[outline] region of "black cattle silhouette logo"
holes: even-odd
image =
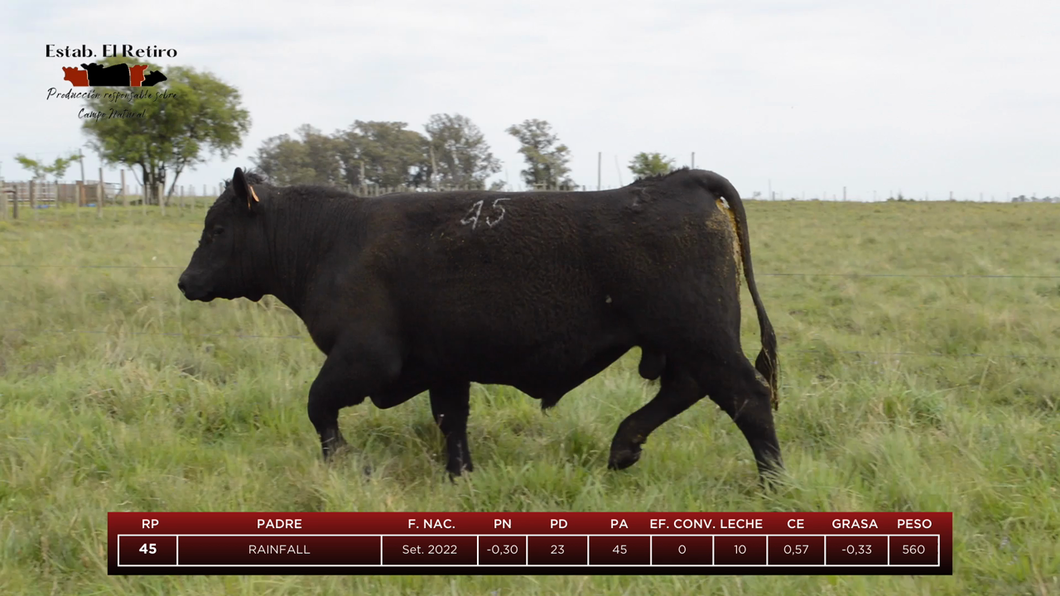
[[[106,66],[97,63],[81,64],[82,69],[70,67],[63,67],[64,75],[64,80],[70,81],[73,86],[121,86],[142,87],[153,86],[168,79],[159,69],[145,74],[148,65],[137,65],[119,64]]]
[[[153,86],[160,82],[167,80],[167,77],[160,71],[152,71],[147,74],[141,86]]]

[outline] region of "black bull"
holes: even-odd
[[[614,190],[595,192],[414,192],[365,199],[331,188],[307,186],[276,187],[239,169],[207,214],[202,239],[177,285],[189,300],[259,298],[271,293],[300,316],[326,360],[308,393],[308,416],[319,434],[325,459],[346,443],[338,427],[338,410],[370,399],[379,408],[390,408],[428,390],[433,415],[447,441],[447,470],[454,475],[473,468],[466,435],[470,382],[511,385],[549,407],[635,346],[642,347],[641,376],[661,379],[659,394],[621,423],[611,445],[609,468],[622,469],[638,461],[645,438],[655,429],[708,395],[733,419],[750,444],[763,479],[782,465],[771,408],[776,406],[778,372],[775,335],[758,294],[752,271],[745,212],[738,193],[728,180],[710,171],[684,170]],[[740,345],[740,276],[742,267],[761,327],[762,349],[753,367]]]

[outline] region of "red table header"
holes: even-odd
[[[773,512],[751,513],[537,512],[168,512],[112,512],[108,514],[108,530],[115,534],[183,535],[194,534],[353,534],[379,535],[514,534],[785,534],[950,534],[952,530],[952,512],[913,512],[909,513],[865,512],[828,513],[818,512],[793,513]]]

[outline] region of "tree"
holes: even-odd
[[[57,183],[61,177],[62,178],[69,166],[80,158],[76,153],[66,157],[60,156],[50,165],[34,160],[23,154],[17,154],[16,159],[22,167],[32,172],[34,180],[39,180],[43,179],[48,175],[52,175]]]
[[[528,168],[521,173],[527,185],[550,187],[570,187],[574,184],[569,175],[569,149],[564,145],[555,145],[558,140],[547,121],[529,118],[519,125],[512,125],[505,132],[517,138],[521,145],[519,151],[525,158]]]
[[[287,134],[282,134],[265,139],[255,155],[251,160],[261,172],[268,176],[270,180],[278,184],[285,185],[306,183],[316,178],[316,173],[308,163],[308,150],[303,142],[297,139],[293,139]]]
[[[652,153],[640,152],[633,158],[628,166],[632,173],[639,178],[646,178],[652,176],[668,174],[672,171],[677,160],[665,157],[662,153]]]
[[[64,176],[67,169],[75,162],[79,159],[80,155],[71,153],[69,156],[65,157],[60,156],[56,158],[52,165],[47,167],[46,171],[54,177],[56,184]]]
[[[429,148],[433,153],[432,167],[437,167],[432,173],[432,180],[444,186],[459,187],[484,188],[486,178],[501,170],[500,161],[493,156],[480,129],[468,118],[459,114],[436,114],[431,116],[425,127],[429,143]]]
[[[168,193],[172,194],[181,172],[205,161],[207,156],[217,153],[224,160],[242,145],[241,136],[249,130],[250,122],[249,113],[241,107],[239,91],[209,73],[178,66],[165,68],[166,80],[153,87],[147,87],[136,90],[97,88],[98,94],[86,101],[86,109],[106,116],[85,119],[83,130],[90,138],[90,144],[106,163],[116,163],[139,169],[149,203],[158,203],[157,184],[166,184],[168,172],[173,172]],[[135,62],[128,59],[111,57],[103,60],[106,65]],[[147,71],[160,70],[157,66],[150,64]]]
[[[357,120],[347,130],[336,132],[335,137],[338,142],[339,159],[342,164],[346,182],[351,185],[372,184],[384,187],[405,186],[420,186],[429,182],[430,164],[428,154],[428,141],[421,133],[404,128],[408,125],[404,122],[364,121]]]
[[[268,176],[272,181],[282,185],[312,184],[336,185],[343,182],[342,165],[339,158],[340,142],[305,123],[294,132],[301,138],[295,139],[286,134],[275,136],[265,140],[252,160],[260,170]]]
[[[44,178],[47,173],[47,166],[41,162],[34,160],[23,154],[17,154],[15,157],[16,161],[25,169],[33,173],[33,180],[39,180]]]

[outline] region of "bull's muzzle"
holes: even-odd
[[[205,297],[201,287],[192,280],[189,279],[186,272],[180,276],[177,284],[178,288],[186,299],[191,300],[203,300]]]

